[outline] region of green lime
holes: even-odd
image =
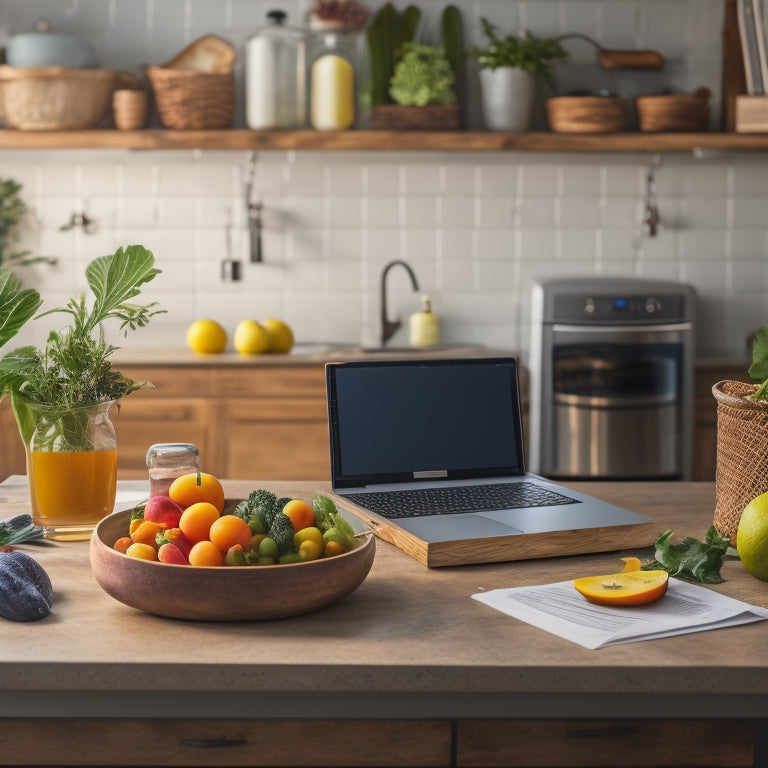
[[[761,580],[768,581],[768,492],[760,495],[747,504],[741,515],[736,536],[736,545],[739,556],[747,571]]]

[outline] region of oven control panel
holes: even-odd
[[[554,297],[554,322],[588,322],[633,323],[643,324],[661,322],[682,322],[686,320],[685,297],[680,295],[600,294],[595,293],[586,295],[560,295]]]

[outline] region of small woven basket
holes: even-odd
[[[736,545],[736,535],[741,514],[744,508],[752,499],[768,490],[768,402],[752,400],[758,385],[735,381],[722,381],[713,386],[712,391],[717,403],[716,505],[713,524],[720,534],[730,536],[732,544]]]
[[[235,105],[235,85],[233,72],[223,73],[211,73],[189,70],[152,66],[147,68],[147,74],[153,90],[160,119],[164,126],[171,129],[212,130],[230,128],[233,122]]]

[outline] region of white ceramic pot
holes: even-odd
[[[533,109],[536,85],[535,79],[521,69],[513,67],[502,67],[494,69],[481,69],[480,74],[482,109],[485,126],[488,130],[507,131],[525,131],[529,129]]]

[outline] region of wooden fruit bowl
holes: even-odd
[[[92,570],[97,582],[110,596],[127,605],[150,613],[171,618],[208,621],[242,621],[286,618],[314,611],[326,607],[351,593],[363,582],[371,568],[375,553],[375,540],[372,533],[359,518],[348,517],[354,528],[362,533],[357,547],[339,556],[301,563],[266,566],[200,567],[170,564],[131,558],[113,549],[111,545],[128,531],[131,509],[107,516],[99,523],[91,537],[90,552]]]

